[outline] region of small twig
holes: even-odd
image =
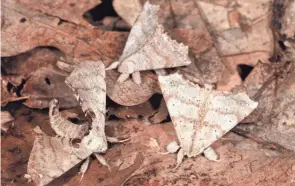
[[[289,151],[291,150],[287,149],[281,145],[274,142],[267,141],[260,137],[258,137],[252,134],[251,133],[238,128],[233,128],[231,131],[237,134],[250,139],[258,143],[263,145],[266,148],[277,151],[282,153],[287,152],[291,152]]]

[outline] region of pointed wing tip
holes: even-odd
[[[151,8],[156,10],[157,12],[159,10],[160,6],[161,5],[155,5],[150,3],[150,1],[147,1],[144,5],[143,11],[144,10]]]

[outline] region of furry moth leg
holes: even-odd
[[[127,80],[128,79],[130,74],[123,74],[123,73],[118,77],[117,82],[120,83],[121,83]]]
[[[219,157],[218,159],[218,155],[212,147],[210,147],[206,148],[203,152],[205,157],[210,160],[213,161],[218,161]]]
[[[89,167],[90,157],[87,157],[87,158],[83,164],[81,165],[80,170],[81,175],[82,174],[80,179],[80,183],[81,182],[84,176],[84,175],[88,168]]]
[[[141,85],[141,80],[140,73],[141,72],[137,71],[133,73],[132,74],[132,78],[135,83],[139,85],[140,83]]]
[[[119,140],[119,139],[114,137],[110,137],[106,136],[108,142],[113,143],[123,143],[130,140],[130,138],[125,139],[121,140]]]
[[[106,160],[104,157],[105,156],[103,156],[98,153],[94,153],[94,154],[96,158],[102,165],[107,166],[110,172],[111,172],[111,169]]]

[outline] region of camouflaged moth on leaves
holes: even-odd
[[[135,83],[141,84],[140,71],[161,69],[189,65],[191,62],[188,56],[188,46],[184,46],[183,44],[171,39],[164,31],[163,26],[159,24],[158,20],[158,16],[159,6],[152,5],[148,2],[146,2],[141,13],[138,18],[136,22],[131,30],[122,55],[119,59],[119,61],[114,62],[106,69],[108,70],[117,68],[117,69],[121,74],[117,81],[122,82],[129,78],[129,75],[132,74],[132,77]]]
[[[73,90],[84,112],[88,122],[80,125],[72,123],[61,116],[58,109],[58,101],[56,100],[51,101],[49,113],[51,126],[59,136],[51,137],[44,135],[38,136],[35,141],[30,157],[28,165],[28,173],[38,185],[44,185],[50,182],[54,179],[60,176],[74,166],[94,153],[97,159],[104,165],[108,166],[104,158],[99,154],[104,152],[108,149],[107,141],[112,142],[123,142],[126,140],[120,141],[113,137],[107,137],[105,134],[106,90],[105,75],[105,68],[103,63],[99,61],[97,62],[87,61],[77,67],[66,80],[66,82]],[[86,171],[89,160],[87,159],[81,170],[83,174]]]
[[[202,88],[186,80],[180,74],[173,74],[166,76],[159,76],[159,83],[171,117],[174,127],[176,131],[180,146],[175,142],[170,143],[167,147],[168,152],[176,152],[179,150],[177,158],[177,166],[179,166],[184,156],[194,157],[202,153],[211,160],[215,160],[218,158],[216,152],[209,146],[219,139],[252,112],[257,107],[258,103],[253,101],[244,93],[239,93],[235,94]]]

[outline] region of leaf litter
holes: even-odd
[[[89,24],[83,14],[101,2],[95,1],[89,3],[76,1],[55,3],[44,2],[39,6],[33,1],[5,1],[2,5],[2,31],[1,102],[2,108],[1,119],[1,128],[2,150],[2,183],[11,185],[177,185],[293,185],[295,178],[295,157],[294,70],[295,50],[294,25],[291,20],[294,16],[294,1],[216,1],[212,0],[158,1],[113,1],[113,7],[117,14],[132,27],[130,33],[100,30],[106,28],[116,28],[117,21],[101,21],[101,25]],[[119,69],[105,71],[110,65]],[[133,79],[127,79],[131,73]],[[170,152],[179,152],[176,156]],[[109,20],[120,20],[114,17]],[[186,155],[190,158],[181,159]]]

